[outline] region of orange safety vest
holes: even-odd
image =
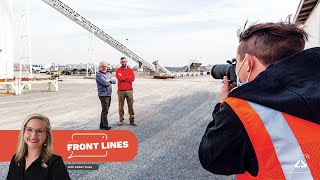
[[[288,114],[283,113],[261,105],[244,100],[232,97],[230,97],[224,101],[230,106],[240,119],[246,130],[255,151],[258,163],[259,169],[257,177],[253,177],[247,171],[246,173],[237,175],[237,179],[297,179],[301,180],[316,179],[320,179],[320,125],[309,121],[298,118]]]

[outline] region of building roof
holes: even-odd
[[[320,1],[320,0],[301,0],[296,13],[293,22],[296,24],[304,24],[305,22],[311,14],[317,5]]]

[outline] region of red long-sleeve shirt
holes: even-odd
[[[121,67],[116,69],[116,77],[118,80],[118,90],[133,90],[132,83],[135,79],[134,73],[132,69],[128,67],[125,69]]]

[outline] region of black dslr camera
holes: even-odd
[[[235,73],[236,65],[236,60],[234,57],[231,61],[229,60],[225,61],[228,63],[226,64],[218,64],[213,66],[211,70],[211,74],[214,79],[223,79],[224,76],[227,76],[229,81],[229,84],[235,84],[236,86],[236,71]]]

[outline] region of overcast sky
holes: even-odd
[[[195,59],[200,60],[204,65],[211,64],[223,63],[228,59],[235,57],[238,41],[236,32],[238,27],[242,26],[247,19],[251,22],[264,22],[285,20],[289,14],[295,14],[300,0],[270,0],[266,1],[258,0],[203,0],[199,1],[193,0],[164,0],[158,1],[142,0],[63,0],[63,2],[127,47],[148,62],[158,61],[165,66],[180,66],[187,65],[190,60]],[[85,30],[40,0],[30,0],[30,21],[32,56],[33,64],[43,64],[53,62],[61,64],[86,63],[89,55],[88,51],[89,45],[89,33]],[[117,64],[122,54],[99,39],[95,39],[96,61],[106,60],[112,64]],[[19,62],[19,55],[20,51],[19,40],[21,17],[21,5],[19,0],[13,0],[13,11],[15,35],[15,62]],[[130,61],[131,65],[135,65],[134,61]]]

